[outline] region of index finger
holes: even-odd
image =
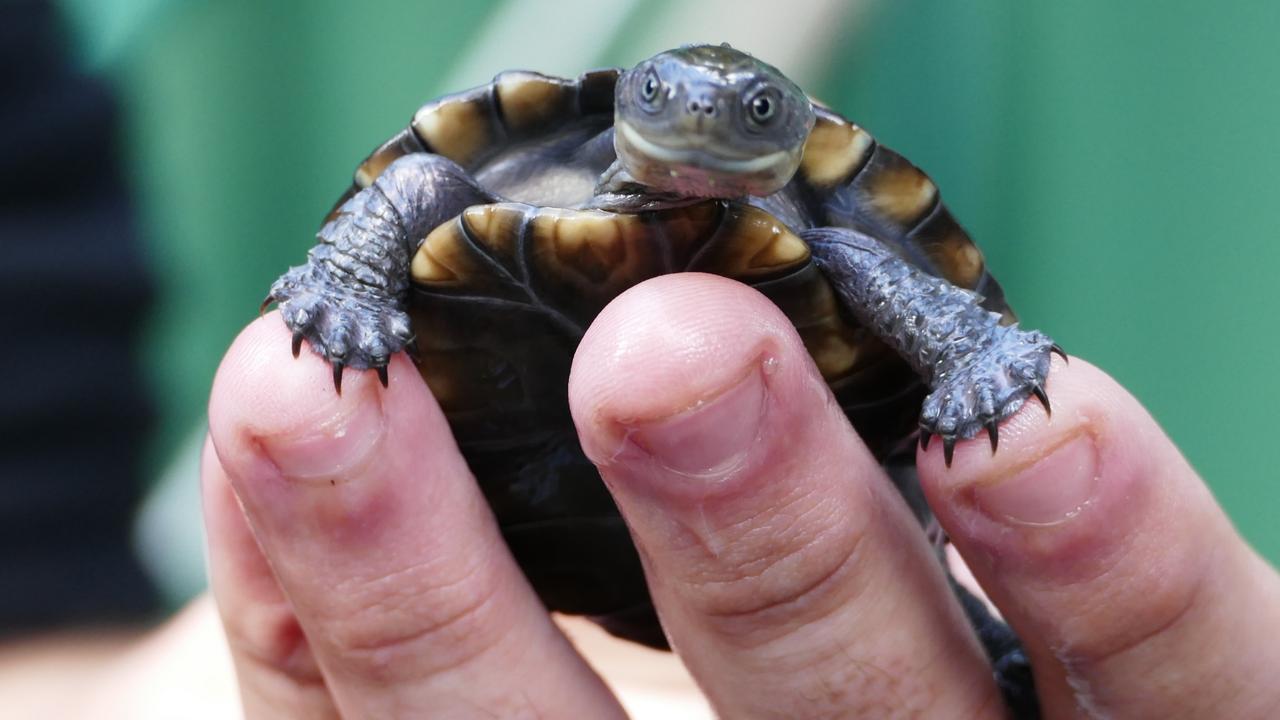
[[[946,470],[939,448],[919,453],[920,479],[938,518],[978,579],[1026,644],[1044,706],[1104,716],[1185,717],[1264,717],[1280,707],[1280,692],[1271,680],[1280,660],[1280,578],[1239,536],[1202,481],[1143,408],[1107,375],[1075,358],[1069,366],[1056,361],[1048,386],[1054,409],[1051,416],[1034,403],[1001,429],[999,452],[992,456],[984,441],[958,446],[954,466]]]
[[[210,402],[210,431],[220,467],[230,481],[253,534],[299,622],[339,711],[351,717],[468,716],[489,712],[564,717],[616,718],[623,715],[613,696],[553,624],[504,545],[497,526],[454,441],[444,415],[407,359],[396,356],[390,366],[390,389],[383,390],[368,372],[350,379],[341,397],[332,390],[330,367],[311,352],[297,361],[290,357],[288,331],[273,313],[249,326],[234,343],[217,374]],[[239,587],[218,595],[224,606]],[[256,600],[239,596],[242,609]]]

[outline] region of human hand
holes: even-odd
[[[585,450],[596,460],[641,549],[654,598],[675,646],[720,715],[727,717],[1000,717],[1003,712],[988,665],[915,521],[834,403],[787,320],[759,293],[717,277],[659,277],[625,293],[599,316],[578,350],[568,394]],[[480,716],[619,717],[620,706],[551,622],[510,557],[434,402],[407,359],[393,359],[389,392],[369,372],[349,378],[337,398],[327,365],[309,354],[293,362],[284,326],[271,316],[242,333],[221,367],[210,406],[212,444],[203,464],[212,579],[235,661],[248,717]],[[1033,402],[1001,427],[1000,451],[992,457],[985,438],[961,444],[948,471],[938,444],[919,454],[919,476],[937,516],[976,577],[1027,645],[1046,717],[1271,717],[1280,707],[1280,690],[1269,681],[1280,660],[1280,577],[1241,540],[1198,478],[1137,402],[1099,371],[1079,360],[1055,366],[1049,382],[1053,418]]]

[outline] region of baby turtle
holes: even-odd
[[[601,70],[568,80],[529,72],[505,72],[485,86],[436,100],[418,110],[409,126],[374,151],[356,170],[354,185],[330,212],[305,265],[291,269],[272,286],[267,302],[278,302],[298,354],[303,340],[331,363],[339,391],[344,367],[376,370],[385,386],[388,356],[409,348],[439,402],[520,563],[550,609],[594,616],[615,634],[657,646],[664,643],[626,527],[578,443],[567,406],[566,385],[573,353],[586,328],[608,302],[629,287],[658,274],[687,271],[716,273],[750,284],[772,299],[793,322],[846,415],[879,458],[913,457],[911,439],[940,436],[949,466],[955,442],[986,432],[995,451],[999,424],[1034,394],[1049,408],[1043,389],[1055,344],[1041,333],[1020,329],[982,255],[939,198],[935,185],[923,172],[849,121],[810,99],[778,70],[728,46],[689,46],[656,55],[629,70]]]

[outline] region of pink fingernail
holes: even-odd
[[[759,433],[766,395],[766,388],[761,368],[753,368],[738,383],[707,400],[699,401],[695,406],[662,420],[629,426],[630,440],[668,469],[684,475],[718,475],[729,471],[743,462]]]
[[[974,495],[977,505],[998,522],[1041,526],[1059,524],[1079,514],[1096,496],[1099,485],[1097,451],[1092,437],[1081,435],[1056,448],[1047,456],[1020,470],[1010,477],[974,486]]]
[[[351,398],[335,403],[335,413],[330,419],[311,428],[304,434],[262,437],[261,444],[263,451],[285,477],[292,479],[340,478],[349,470],[363,462],[378,444],[384,433],[384,421],[379,404],[369,399]]]

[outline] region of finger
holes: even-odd
[[[1000,708],[989,668],[917,523],[836,405],[788,320],[764,296],[738,283],[707,275],[677,275],[653,279],[622,294],[597,318],[578,349],[570,382],[570,405],[586,452],[598,465],[637,540],[658,611],[675,646],[720,714],[726,717],[884,715],[941,708],[962,717],[981,717]]]
[[[1271,717],[1280,702],[1280,692],[1271,680],[1280,658],[1280,585],[1274,572],[1242,541],[1198,477],[1141,406],[1106,375],[1075,358],[1068,367],[1057,360],[1047,387],[1054,407],[1051,418],[1036,406],[1021,412],[1001,430],[1000,450],[992,457],[984,442],[958,446],[954,465],[948,472],[937,450],[920,454],[921,478],[937,516],[979,580],[1027,644],[1042,699],[1065,714],[1087,712],[1099,716],[1188,717]]]
[[[297,362],[290,355],[288,333],[277,317],[270,315],[250,326],[235,342],[217,373],[210,405],[210,428],[218,456],[244,508],[254,534],[299,619],[342,715],[349,717],[523,715],[554,717],[615,717],[621,714],[616,702],[552,623],[508,553],[482,496],[453,441],[447,423],[410,362],[400,355],[390,365],[390,390],[383,391],[373,373],[352,373],[339,397],[333,390],[328,366],[311,353]]]
[[[246,718],[335,718],[339,717],[295,614],[280,589],[247,524],[230,486],[230,482],[218,461],[210,441],[206,443],[202,457],[201,481],[210,583],[230,649]]]

